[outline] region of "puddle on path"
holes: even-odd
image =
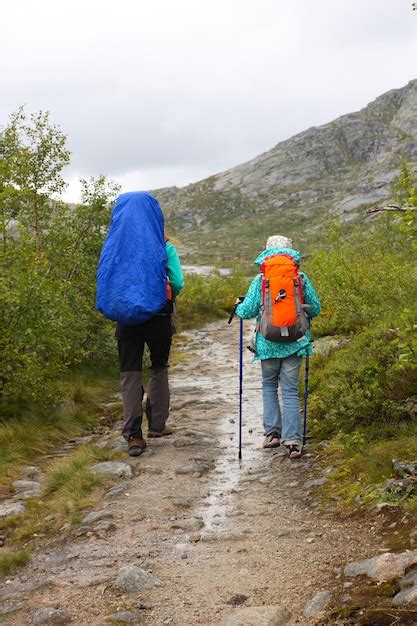
[[[226,322],[216,323],[205,327],[204,333],[198,331],[184,333],[187,338],[187,353],[190,348],[199,361],[193,380],[181,378],[181,374],[172,376],[173,386],[179,390],[185,387],[192,393],[200,392],[200,399],[216,403],[218,411],[218,421],[210,423],[210,427],[214,429],[219,441],[221,450],[216,462],[216,466],[207,489],[208,495],[204,501],[204,505],[196,512],[204,521],[204,533],[227,529],[231,519],[227,517],[233,495],[239,492],[239,481],[250,472],[255,472],[271,459],[265,459],[265,453],[261,447],[263,430],[262,425],[262,401],[260,363],[253,363],[253,355],[244,347],[243,357],[242,446],[242,460],[238,460],[239,422],[239,349],[238,340],[239,328],[237,323],[225,328]],[[253,330],[248,326],[244,338],[244,346],[249,344]],[[230,350],[230,332],[236,338]],[[213,405],[210,410],[216,409]]]

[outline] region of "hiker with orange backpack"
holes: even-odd
[[[97,308],[107,318],[117,322],[116,331],[120,365],[120,380],[122,391],[124,422],[122,434],[128,443],[129,456],[140,456],[147,446],[142,431],[142,416],[143,386],[142,363],[145,344],[149,347],[151,364],[146,409],[148,424],[148,437],[161,437],[172,434],[172,430],[165,425],[169,415],[168,361],[173,331],[171,317],[174,307],[174,301],[184,284],[180,261],[174,245],[165,236],[163,215],[157,200],[147,192],[132,192],[119,195],[113,209],[110,227],[101,252],[97,274]]]
[[[243,301],[236,306],[235,313],[242,319],[257,318],[256,329],[253,346],[256,360],[260,360],[262,372],[264,441],[262,446],[266,449],[277,448],[281,443],[287,447],[290,458],[295,459],[302,455],[303,437],[300,415],[300,404],[298,392],[300,369],[302,357],[313,354],[309,324],[309,320],[320,313],[320,302],[316,292],[309,278],[299,270],[301,256],[299,252],[293,249],[291,239],[277,234],[268,238],[265,250],[255,260],[261,271],[253,280]],[[282,410],[279,402],[278,391],[280,385],[282,396]]]

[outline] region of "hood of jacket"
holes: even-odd
[[[300,252],[290,248],[269,248],[260,253],[256,259],[255,262],[256,266],[260,266],[264,260],[268,257],[279,254],[287,254],[292,256],[297,264],[300,265],[301,258],[301,254]]]

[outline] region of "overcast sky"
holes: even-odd
[[[0,124],[4,126],[10,113],[23,103],[28,111],[49,110],[53,121],[67,134],[72,155],[71,165],[66,171],[67,199],[77,200],[78,178],[105,174],[121,183],[124,191],[175,185],[181,186],[242,163],[296,133],[362,107],[386,90],[402,86],[417,75],[417,12],[412,12],[410,0],[118,0],[3,0],[1,11],[1,79]]]

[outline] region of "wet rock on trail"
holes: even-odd
[[[92,511],[88,514],[85,517],[82,522],[84,524],[90,524],[103,520],[105,520],[113,518],[113,514],[111,511],[105,510],[101,510],[99,511]]]
[[[199,530],[204,527],[204,523],[202,518],[194,518],[190,519],[177,520],[171,524],[172,528],[176,529],[180,529],[191,532]]]
[[[114,583],[114,587],[119,590],[124,592],[129,593],[150,589],[160,582],[158,581],[160,580],[142,568],[134,565],[128,565],[121,568]]]
[[[96,464],[93,466],[91,468],[92,473],[115,478],[132,478],[133,473],[131,466],[126,463],[120,462],[109,461]]]

